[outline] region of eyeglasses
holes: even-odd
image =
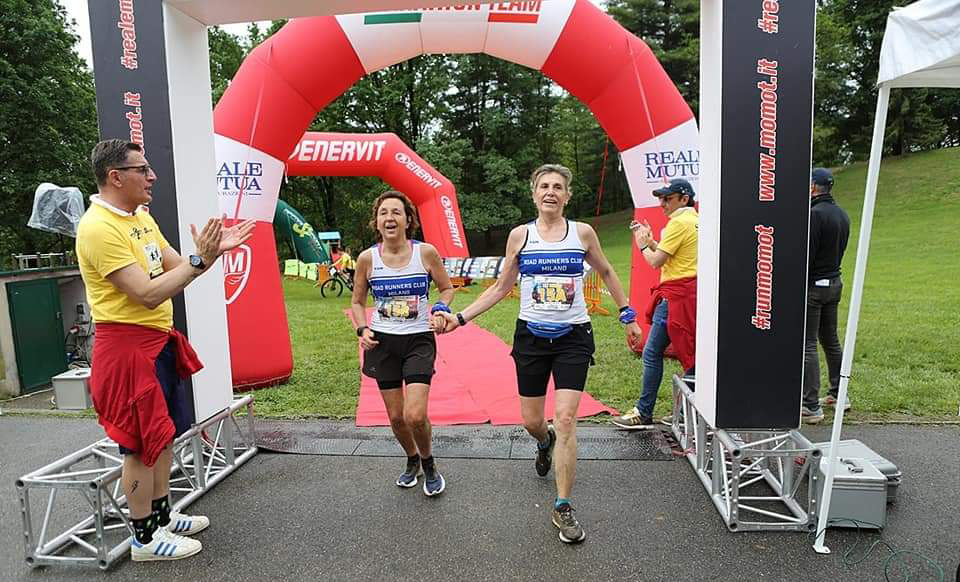
[[[145,165],[140,165],[120,167],[116,167],[111,169],[120,170],[135,170],[141,173],[146,176],[153,172],[152,167],[148,164],[143,164]]]

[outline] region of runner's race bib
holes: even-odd
[[[382,320],[400,322],[418,319],[419,298],[416,296],[396,296],[377,300],[377,310]]]
[[[162,254],[157,244],[152,242],[144,245],[143,248],[143,252],[148,264],[147,269],[147,274],[151,279],[163,274],[162,260]]]
[[[534,275],[532,292],[533,306],[534,311],[564,311],[570,309],[575,297],[575,285],[573,277]]]

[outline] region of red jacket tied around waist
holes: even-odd
[[[178,375],[185,378],[200,370],[203,366],[194,350],[185,337],[176,330],[166,331],[138,325],[115,323],[101,323],[96,325],[96,338],[93,351],[90,384],[91,396],[101,424],[109,437],[123,447],[137,452],[145,465],[153,466],[158,456],[174,437],[175,427],[170,417],[162,388],[156,376],[156,359],[169,340],[174,339]]]
[[[667,330],[671,343],[684,370],[689,370],[695,364],[696,314],[697,277],[687,277],[663,282],[651,289],[651,297],[645,313],[647,323],[652,323],[655,309],[659,302],[664,299],[668,300],[667,321]]]

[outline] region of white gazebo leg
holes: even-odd
[[[817,553],[826,554],[830,553],[829,548],[824,544],[835,473],[837,445],[842,427],[850,375],[856,340],[872,226],[879,171],[881,161],[889,97],[889,87],[881,86],[878,95],[874,129],[865,190],[865,194],[858,242],[856,263],[843,350],[838,396],[832,430],[830,449],[825,456],[827,470],[818,509],[819,514],[816,540],[813,547]]]

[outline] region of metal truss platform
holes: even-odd
[[[671,431],[730,531],[813,531],[816,526],[818,467],[822,452],[796,430],[712,429],[699,413],[694,403],[694,391],[676,374],[673,378],[673,417]],[[804,491],[802,487],[805,478],[807,482]]]
[[[109,439],[103,439],[16,480],[22,515],[26,563],[32,567],[54,564],[84,565],[106,569],[129,552],[132,529],[120,480],[122,463],[117,444]],[[192,428],[174,442],[170,489],[174,509],[181,511],[256,454],[252,396],[245,396],[234,401],[231,406]],[[243,408],[247,416],[240,423],[235,415]],[[33,507],[39,495],[43,513]]]

